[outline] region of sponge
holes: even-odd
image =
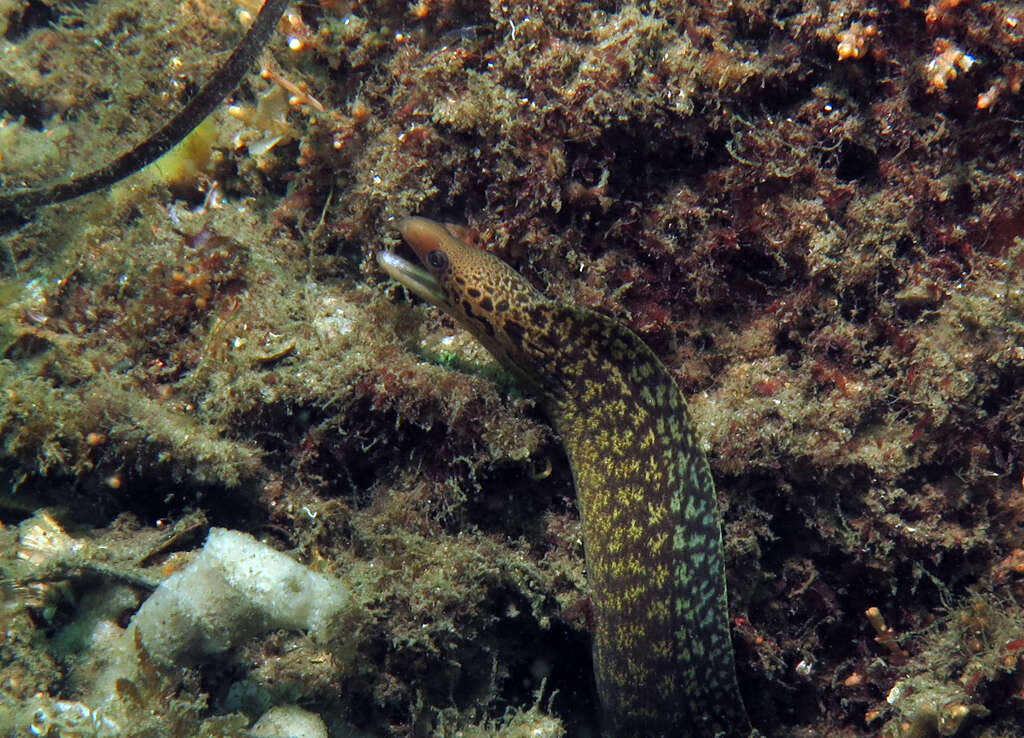
[[[304,630],[322,641],[330,638],[331,624],[341,622],[351,599],[345,586],[335,578],[314,572],[244,533],[213,527],[202,550],[186,568],[172,575],[159,586],[136,613],[132,622],[151,657],[168,665],[193,665],[259,634],[278,629]]]

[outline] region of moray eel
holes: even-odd
[[[729,624],[720,527],[713,480],[682,395],[663,363],[637,335],[608,316],[546,298],[509,266],[490,254],[467,244],[444,225],[413,216],[398,224],[402,235],[423,265],[423,269],[387,251],[377,254],[381,268],[415,294],[440,307],[474,335],[507,370],[536,395],[560,435],[570,461],[582,521],[589,590],[594,609],[594,668],[605,734],[617,738],[747,736],[751,730],[737,684]]]

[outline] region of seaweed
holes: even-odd
[[[53,184],[45,187],[14,191],[0,192],[0,216],[9,217],[14,212],[24,217],[29,209],[66,201],[107,187],[138,171],[154,161],[178,144],[211,113],[239,83],[243,75],[259,55],[288,4],[287,0],[266,0],[249,29],[228,58],[181,110],[156,131],[131,149],[101,168],[67,181]],[[14,92],[7,92],[8,105]],[[14,89],[8,78],[6,87]]]

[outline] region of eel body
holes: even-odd
[[[745,736],[751,731],[737,684],[729,624],[720,528],[713,480],[682,395],[661,361],[636,334],[612,319],[595,312],[547,299],[503,261],[464,242],[444,225],[415,216],[401,221],[400,231],[423,265],[422,269],[389,252],[377,254],[382,268],[416,294],[438,305],[472,333],[522,383],[537,396],[564,443],[572,469],[582,521],[589,590],[594,608],[594,666],[605,734],[619,738]]]

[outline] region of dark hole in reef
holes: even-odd
[[[715,345],[714,336],[707,332],[701,332],[693,337],[693,344],[696,349],[701,352],[711,351]]]
[[[0,518],[6,526],[16,526],[33,515],[35,510],[40,506],[40,496],[36,494],[33,483],[18,485],[15,480],[22,475],[22,467],[9,457],[4,463],[0,463],[0,489],[5,490],[6,494],[0,497]],[[55,486],[53,480],[47,479],[44,488],[51,489]]]
[[[211,525],[243,528],[257,523],[265,517],[254,499],[241,488],[232,488],[214,484],[181,484],[174,480],[174,470],[160,467],[160,462],[146,450],[140,450],[139,458],[149,471],[140,474],[129,468],[98,466],[102,479],[91,479],[67,498],[68,508],[74,510],[76,523],[98,526],[107,524],[118,515],[128,513],[143,521],[175,521],[198,509],[203,509]],[[120,486],[114,489],[104,481],[111,476],[117,476]],[[189,544],[198,545],[202,542],[190,539]]]
[[[304,23],[311,28],[314,32],[319,30],[319,26],[320,20],[323,15],[323,8],[318,3],[298,3],[297,7]]]
[[[505,465],[480,478],[481,493],[470,497],[465,504],[466,521],[486,532],[514,538],[521,538],[546,545],[549,534],[546,513],[576,515],[569,501],[575,498],[568,461],[559,443],[546,443],[526,464]]]
[[[803,349],[803,344],[800,338],[800,335],[796,329],[787,327],[777,332],[775,342],[777,355],[786,356],[791,367],[795,368],[800,366]]]
[[[875,152],[859,144],[846,140],[840,145],[836,170],[837,179],[846,182],[864,179],[871,179],[877,176],[879,164],[878,156]]]
[[[411,446],[420,444],[435,448],[441,445],[443,433],[442,426],[425,431],[412,432],[403,426],[393,432],[385,430],[395,428],[395,413],[391,411],[378,412],[373,409],[371,399],[363,398],[354,407],[344,422],[337,424],[330,421],[329,413],[317,407],[289,407],[278,405],[265,407],[260,417],[239,420],[240,424],[255,428],[254,437],[264,451],[267,464],[286,474],[315,477],[325,480],[322,490],[325,495],[349,497],[359,506],[368,502],[371,488],[379,478],[381,468],[391,467],[397,458],[403,458]]]
[[[771,17],[773,22],[780,23],[799,15],[804,11],[804,7],[802,3],[796,2],[777,2],[772,5],[772,13]]]
[[[858,284],[849,286],[842,292],[839,307],[839,313],[843,320],[858,324],[863,324],[875,314],[876,304],[879,294],[886,294],[886,288],[885,270],[880,269],[878,278],[872,284]]]
[[[542,637],[541,643],[544,648],[534,652],[550,654],[550,671],[541,700],[552,700],[554,710],[563,720],[571,735],[597,735],[597,716],[599,712],[596,697],[596,686],[594,682],[590,638],[580,631],[571,629],[557,620]]]
[[[20,361],[30,359],[41,355],[50,349],[52,346],[51,342],[46,338],[27,333],[21,335],[10,344],[4,348],[2,354],[3,358],[14,361]]]
[[[514,704],[529,704],[543,681],[550,678],[553,670],[565,661],[585,664],[585,668],[589,666],[589,650],[585,637],[571,638],[575,634],[560,622],[561,628],[542,629],[531,612],[531,604],[524,595],[504,586],[500,586],[492,592],[488,608],[495,625],[484,634],[483,642],[494,639],[492,647],[482,649],[480,671],[485,672],[492,670],[489,653],[500,652],[508,676],[500,682],[500,693],[504,701]]]
[[[906,234],[896,239],[893,257],[899,259],[903,259],[911,256],[911,251],[915,245],[912,237]]]
[[[757,11],[751,12],[749,7],[731,6],[727,16],[730,22],[735,24],[737,37],[747,41],[767,41],[772,31],[772,18],[766,13]]]
[[[958,184],[953,188],[951,202],[958,214],[965,215],[971,213],[974,208],[974,194],[969,182],[965,181]]]
[[[5,111],[15,118],[23,117],[25,125],[36,130],[40,130],[44,127],[42,121],[45,114],[41,101],[23,91],[15,78],[0,69],[0,111]]]
[[[1024,370],[1019,369],[1019,364],[1016,372],[1011,370],[1000,377],[997,386],[983,397],[981,404],[982,410],[991,417],[998,414],[1015,401],[1024,383]]]
[[[806,273],[806,267],[801,257],[794,253],[779,254],[769,252],[758,243],[743,244],[740,249],[728,255],[723,255],[722,264],[723,281],[730,285],[730,298],[731,302],[744,301],[751,303],[761,303],[768,298],[773,287],[784,287],[792,284]]]
[[[210,695],[211,703],[221,709],[225,709],[225,703],[235,710],[249,710],[255,714],[266,709],[261,699],[266,697],[255,690],[241,689],[231,690],[234,685],[244,683],[251,673],[241,661],[230,661],[226,659],[215,659],[200,666],[197,670],[205,692]]]
[[[586,188],[596,187],[606,171],[608,176],[604,192],[610,198],[610,210],[606,213],[598,195],[570,200],[554,218],[562,225],[568,225],[578,219],[602,222],[614,218],[626,200],[642,200],[643,193],[662,191],[668,182],[679,179],[698,180],[708,170],[710,149],[707,141],[694,139],[694,134],[681,125],[677,135],[659,137],[645,136],[632,122],[607,128],[596,142],[578,143],[568,142],[564,151],[570,168],[570,179]]]
[[[835,341],[829,341],[825,347],[825,356],[830,360],[834,362],[839,363],[846,359],[847,352],[845,346]]]
[[[23,6],[21,13],[14,13],[4,36],[8,41],[16,41],[22,38],[35,28],[50,26],[57,21],[58,13],[48,4],[31,0]]]

